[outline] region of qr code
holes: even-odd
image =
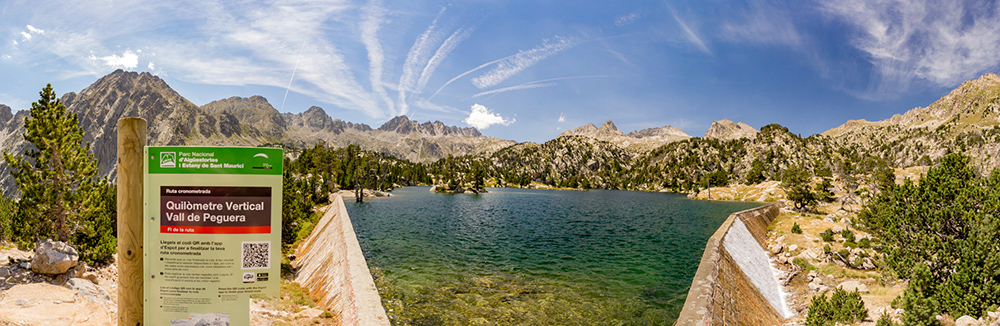
[[[242,257],[242,269],[270,269],[270,241],[246,241],[242,243],[241,259]]]

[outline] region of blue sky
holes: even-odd
[[[700,137],[714,120],[726,118],[759,127],[776,122],[803,136],[819,133],[851,119],[881,120],[918,106],[926,106],[966,80],[997,70],[1000,59],[1000,18],[997,5],[989,1],[854,0],[832,1],[490,1],[332,1],[318,0],[253,1],[155,1],[121,0],[67,1],[6,0],[0,9],[0,103],[26,110],[46,83],[52,83],[58,93],[78,92],[105,74],[118,69],[154,73],[198,106],[226,97],[261,95],[282,112],[301,112],[312,106],[322,107],[334,118],[377,126],[400,113],[420,121],[439,120],[449,125],[477,126],[485,135],[520,141],[544,141],[576,126],[613,120],[624,131],[671,125]]]

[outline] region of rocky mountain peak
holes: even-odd
[[[598,129],[596,126],[591,123],[587,123],[589,124],[572,129],[563,132],[558,136],[580,136],[595,137],[597,133]]]
[[[0,125],[2,125],[8,123],[13,117],[12,109],[8,106],[6,105],[0,104]]]
[[[597,137],[611,137],[626,136],[623,132],[617,128],[615,124],[610,120],[606,120],[597,131]]]
[[[742,122],[737,123],[724,118],[724,119],[713,122],[709,129],[705,133],[704,138],[709,139],[715,139],[726,140],[746,138],[754,138],[758,132],[758,130]]]
[[[427,136],[450,136],[479,137],[483,135],[475,128],[471,127],[462,128],[455,126],[448,126],[439,121],[420,123],[414,120],[410,120],[407,116],[401,115],[391,119],[377,129],[388,132],[393,132],[401,134],[419,134]]]
[[[640,139],[657,139],[667,141],[675,141],[690,138],[692,137],[677,127],[669,126],[654,128],[649,128],[630,132],[627,136],[630,137]]]

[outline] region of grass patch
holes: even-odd
[[[819,272],[839,278],[866,278],[875,279],[881,276],[878,272],[860,271],[846,268],[833,264],[822,264],[817,267]]]

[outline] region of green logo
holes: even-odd
[[[160,168],[176,168],[176,152],[160,152]]]

